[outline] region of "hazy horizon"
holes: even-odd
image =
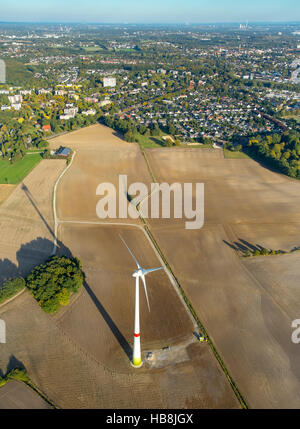
[[[250,4],[237,0],[214,0],[209,4],[203,0],[154,0],[150,1],[132,0],[111,0],[110,2],[102,0],[87,0],[83,3],[78,0],[55,0],[40,2],[36,0],[11,0],[10,2],[0,7],[1,22],[42,23],[121,24],[210,24],[235,23],[240,22],[265,23],[300,22],[300,5],[298,0],[253,0]]]
[[[120,21],[103,22],[99,21],[62,21],[30,20],[0,20],[0,24],[6,23],[17,24],[66,24],[70,25],[74,24],[89,25],[133,25],[146,25],[144,26],[156,25],[160,26],[167,25],[173,26],[178,25],[227,25],[245,23],[247,22],[249,25],[262,24],[270,25],[271,24],[300,24],[300,20],[269,21],[248,21],[250,20],[244,21],[240,20],[234,21],[222,21],[200,22],[188,22],[184,21],[172,22],[146,22],[138,21],[134,22]]]

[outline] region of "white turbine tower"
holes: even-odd
[[[132,252],[129,248],[124,239],[120,236],[122,241],[128,250],[133,259],[136,264],[138,269],[132,276],[136,278],[135,285],[135,312],[134,329],[134,333],[133,352],[132,365],[136,368],[140,368],[142,365],[141,353],[140,338],[140,322],[139,299],[139,279],[141,278],[143,282],[145,293],[149,311],[150,313],[150,308],[145,277],[147,274],[163,269],[163,267],[156,268],[150,269],[143,269],[140,265]]]

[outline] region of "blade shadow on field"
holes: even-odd
[[[40,211],[33,199],[33,198],[30,191],[27,186],[23,183],[22,182],[21,188],[24,192],[30,202],[36,211],[46,227],[50,233],[53,238],[55,239],[55,235],[53,229],[52,229],[43,215]]]

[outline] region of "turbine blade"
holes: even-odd
[[[125,241],[119,233],[120,238],[128,250],[136,264],[139,270],[141,267],[138,262],[134,255],[128,246]]]
[[[165,268],[163,267],[158,267],[160,268],[149,269],[143,270],[145,276],[146,275],[150,273],[153,272],[160,270]]]
[[[146,283],[145,276],[143,275],[141,276],[144,286],[144,288],[147,302],[149,311],[150,313],[150,308],[148,295]]]

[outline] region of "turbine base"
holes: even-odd
[[[143,361],[140,359],[134,359],[130,362],[132,367],[138,369],[142,367],[143,365]]]

